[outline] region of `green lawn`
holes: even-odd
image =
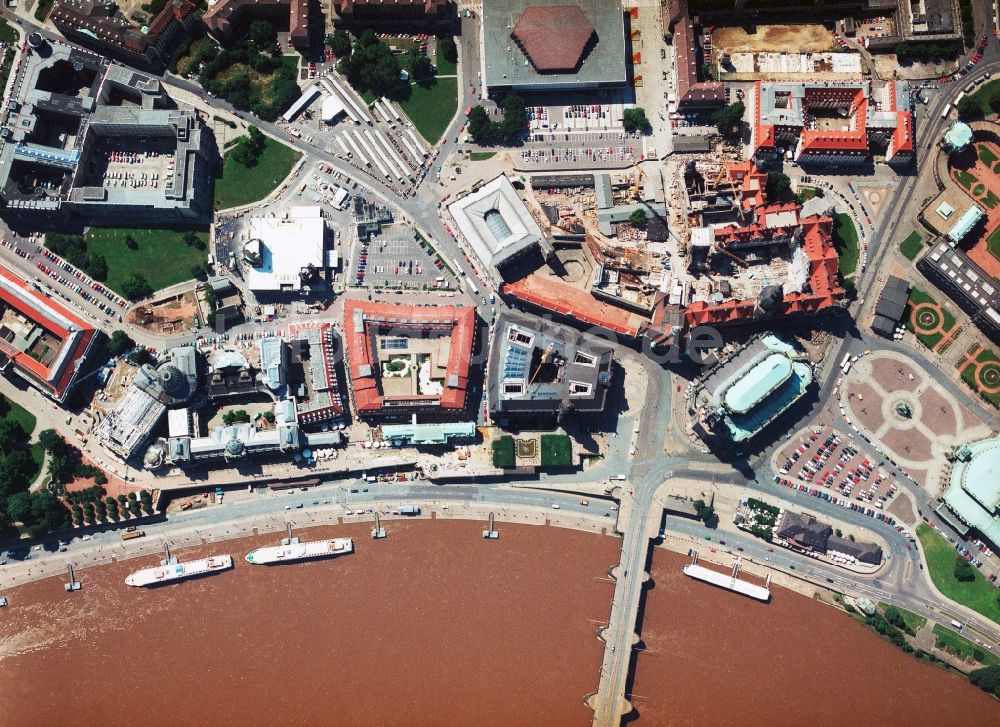
[[[571,465],[572,461],[571,441],[568,436],[564,435],[545,434],[541,436],[541,462],[542,466],[559,466],[563,467]]]
[[[994,209],[1000,202],[1000,197],[994,192],[991,189],[987,194],[981,201],[990,209]]]
[[[410,84],[411,94],[408,99],[399,101],[400,107],[413,123],[420,134],[431,146],[439,141],[455,113],[458,101],[457,78],[433,78],[428,85]]]
[[[934,298],[917,288],[912,288],[908,300],[908,305],[905,315],[905,325],[908,331],[915,334],[918,340],[926,347],[932,350],[943,337],[942,333],[936,333],[928,335],[917,333],[913,325],[910,313],[913,307],[925,303],[938,304]],[[955,317],[943,306],[941,307],[944,331],[948,331],[956,325]]]
[[[193,228],[115,228],[91,227],[85,235],[88,253],[98,253],[105,257],[108,267],[108,274],[105,285],[121,293],[121,284],[130,274],[141,273],[153,288],[157,290],[192,278],[191,268],[196,264],[207,262],[208,228],[195,228],[196,233],[206,244],[206,249],[200,250],[185,243],[182,237]],[[129,234],[136,240],[138,247],[134,250],[128,248],[124,241]]]
[[[956,170],[955,177],[959,184],[967,190],[971,190],[973,185],[978,181],[974,175],[964,170]]]
[[[800,186],[798,189],[797,197],[800,203],[804,203],[810,199],[818,196],[819,191],[817,188],[809,186]]]
[[[1000,657],[964,638],[953,631],[936,623],[933,628],[933,633],[936,638],[936,646],[940,649],[948,647],[967,661],[970,657],[985,666],[1000,665]]]
[[[515,443],[513,437],[509,435],[505,435],[493,441],[492,446],[493,467],[504,468],[510,468],[515,466]]]
[[[265,147],[255,166],[248,168],[232,159],[232,150],[225,155],[222,173],[215,179],[215,209],[220,210],[249,204],[261,200],[281,184],[301,157],[300,152],[269,137],[265,137]]]
[[[491,152],[472,152],[470,155],[470,161],[482,161],[490,159],[495,156],[497,152],[493,151]]]
[[[913,262],[923,249],[922,236],[916,231],[912,231],[900,244],[900,250],[905,257]]]
[[[1000,225],[987,237],[987,246],[989,253],[1000,260]]]
[[[917,534],[924,552],[929,574],[936,588],[948,598],[968,607],[994,621],[1000,624],[1000,606],[997,599],[997,588],[975,569],[975,580],[970,582],[960,582],[954,576],[955,559],[958,554],[952,545],[935,530],[925,523],[921,523],[917,529]]]
[[[833,241],[839,257],[839,271],[842,279],[846,280],[853,276],[856,270],[860,255],[860,250],[857,232],[851,217],[845,213],[834,214]]]
[[[979,392],[979,382],[975,374],[976,368],[973,364],[969,364],[962,370],[961,375],[962,380],[973,389],[973,391]],[[1000,369],[1000,358],[990,349],[983,349],[976,358],[976,362],[994,362]],[[994,393],[981,392],[979,396],[995,407],[1000,409],[1000,394]]]
[[[18,404],[0,395],[0,412],[3,412],[3,417],[18,422],[23,430],[30,436],[36,427],[36,417],[30,412]],[[29,453],[35,465],[35,472],[30,479],[32,483],[41,469],[44,459],[44,450],[38,442],[29,445]]]
[[[988,166],[991,166],[994,162],[998,161],[998,157],[986,146],[982,144],[977,146],[978,156],[981,161]]]
[[[974,196],[978,197],[983,195],[986,190],[985,186],[981,183],[977,183],[974,187],[972,191]]]

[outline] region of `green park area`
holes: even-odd
[[[541,436],[541,462],[542,466],[566,467],[572,465],[572,451],[570,438],[565,435],[545,434]]]
[[[1000,601],[997,588],[992,584],[976,569],[972,568],[973,579],[969,581],[960,581],[956,576],[956,558],[960,558],[956,550],[942,535],[925,523],[921,523],[917,529],[917,534],[926,559],[928,572],[936,588],[946,597],[975,611],[1000,624]]]
[[[833,239],[839,258],[839,270],[841,277],[849,287],[853,287],[853,283],[848,282],[855,274],[860,256],[860,251],[858,235],[852,218],[847,213],[838,213],[834,215]]]
[[[821,192],[818,188],[810,186],[799,186],[798,188],[797,197],[800,203],[804,203],[810,199],[821,195]]]
[[[939,305],[933,297],[914,287],[910,291],[907,310],[905,314],[905,324],[908,331],[915,334],[916,338],[927,348],[933,350],[943,337],[945,332],[949,331],[957,324],[954,316],[945,308]],[[915,308],[927,305],[935,307],[923,307],[917,314],[918,329],[914,322],[912,313]]]
[[[1000,197],[992,190],[988,190],[986,196],[979,200],[989,209],[995,209],[1000,203]]]
[[[922,236],[916,231],[912,231],[900,244],[900,250],[905,257],[911,261],[915,260],[923,249]]]
[[[984,164],[990,167],[998,160],[997,155],[984,144],[977,145],[978,157]]]
[[[965,660],[973,660],[985,666],[1000,665],[1000,658],[984,648],[975,644],[951,630],[939,624],[934,624],[933,633],[935,637],[935,644],[937,648],[944,650]]]
[[[251,204],[262,199],[279,186],[288,175],[301,156],[298,151],[269,137],[264,137],[263,148],[252,165],[248,166],[240,161],[235,147],[225,154],[222,171],[215,180],[215,210],[221,210]]]
[[[1000,393],[996,393],[995,389],[1000,385],[1000,359],[994,351],[984,348],[977,356],[975,362],[965,366],[961,372],[961,379],[986,401],[995,407],[1000,408]]]
[[[488,152],[472,152],[470,155],[470,161],[484,161],[493,158],[497,152],[493,151]]]
[[[87,252],[92,255],[102,255],[108,262],[108,272],[104,281],[108,287],[128,297],[125,281],[134,274],[142,275],[154,291],[191,279],[193,267],[204,264],[207,258],[208,232],[206,228],[197,229],[159,228],[113,228],[91,227],[84,236]]]

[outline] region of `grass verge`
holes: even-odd
[[[921,236],[917,231],[912,231],[900,244],[900,251],[906,258],[913,262],[923,249],[923,244]]]
[[[987,246],[988,252],[996,258],[1000,260],[1000,225],[987,237]]]
[[[497,152],[493,151],[491,152],[472,152],[470,155],[470,161],[484,161],[490,159],[495,156]]]
[[[196,233],[206,244],[206,249],[198,249],[185,243],[184,236],[192,228],[117,228],[91,227],[85,235],[88,254],[102,254],[107,261],[108,274],[104,284],[121,294],[121,283],[133,273],[142,274],[155,291],[192,278],[192,266],[206,261],[208,236],[207,228],[195,229]],[[126,236],[134,237],[138,247],[133,250],[125,245]]]
[[[850,216],[845,213],[834,214],[833,241],[839,257],[839,271],[842,279],[847,279],[855,275],[860,255],[860,250],[858,236],[854,223]]]
[[[936,623],[932,630],[935,637],[935,645],[940,649],[950,651],[965,660],[974,660],[985,666],[1000,665],[1000,658],[949,629]]]
[[[265,147],[254,166],[249,168],[233,159],[232,150],[225,155],[221,174],[216,178],[214,196],[216,210],[246,205],[261,200],[273,191],[288,175],[301,156],[298,151],[269,137],[265,137]]]
[[[925,523],[921,523],[916,530],[927,562],[928,572],[936,588],[946,597],[979,613],[995,622],[1000,623],[1000,605],[997,598],[997,589],[976,569],[973,582],[960,582],[954,577],[956,551],[952,545],[935,530]]]

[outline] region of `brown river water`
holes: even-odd
[[[280,533],[224,542],[176,553],[182,559],[229,552],[237,562],[232,572],[149,590],[127,588],[122,581],[130,570],[156,564],[151,556],[79,572],[83,591],[64,594],[61,579],[49,579],[5,592],[12,604],[0,612],[0,725],[59,727],[66,725],[499,725],[590,725],[591,714],[582,697],[596,690],[603,647],[594,634],[607,617],[613,586],[605,570],[618,559],[620,540],[558,528],[500,524],[500,541],[482,540],[483,523],[455,521],[392,521],[387,541],[372,542],[369,523],[298,531],[303,539],[353,535],[357,553],[331,560],[268,567],[248,565],[242,558],[251,547],[278,543]],[[678,571],[685,558],[658,551],[644,626],[649,651],[640,657],[633,690],[642,725],[997,724],[1000,705],[957,677],[920,664],[828,607],[779,588],[771,605],[761,605],[687,579]]]
[[[835,608],[790,591],[772,586],[772,602],[763,604],[688,578],[680,571],[689,558],[657,548],[651,572],[655,587],[648,591],[641,633],[647,650],[639,655],[631,691],[639,727],[706,725],[849,725],[853,727],[900,725],[1000,725],[1000,703],[959,676],[917,661]]]

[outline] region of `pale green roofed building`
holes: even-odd
[[[959,121],[952,124],[946,132],[944,136],[944,144],[949,151],[960,152],[973,142],[973,132],[969,125]]]
[[[958,452],[951,473],[949,485],[943,496],[944,503],[965,525],[978,531],[995,545],[1000,545],[1000,435],[964,446]]]
[[[475,437],[476,431],[475,422],[462,422],[433,423],[423,424],[399,424],[385,425],[381,426],[383,440],[398,446],[409,445],[441,445],[448,444],[455,440],[469,440]]]
[[[768,334],[751,341],[714,369],[701,381],[704,400],[700,417],[701,424],[709,430],[722,433],[734,443],[751,439],[805,394],[812,380],[812,368],[803,354],[790,344],[776,336]]]

